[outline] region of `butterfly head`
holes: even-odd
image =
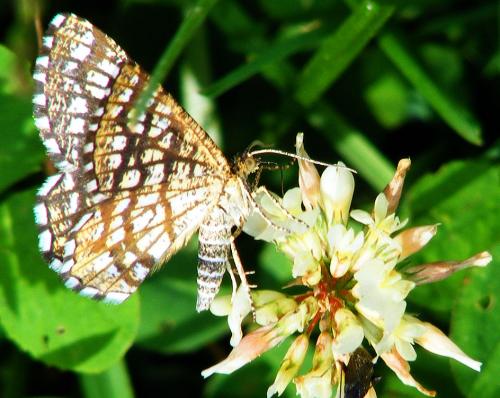
[[[247,150],[241,154],[236,156],[233,162],[232,168],[234,173],[241,178],[245,180],[252,174],[259,170],[259,160],[255,157]]]

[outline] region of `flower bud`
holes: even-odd
[[[320,199],[320,176],[314,164],[303,160],[298,160],[299,168],[299,185],[302,195],[302,200],[306,209],[309,210],[318,206]],[[303,134],[299,133],[296,137],[296,154],[305,158],[309,158],[309,157],[303,146]]]
[[[391,214],[394,213],[398,206],[402,191],[406,174],[410,167],[411,163],[410,159],[403,159],[399,161],[396,172],[392,180],[386,187],[383,192],[388,202],[387,214]]]
[[[423,226],[412,228],[407,229],[398,234],[394,239],[401,247],[401,253],[399,258],[399,262],[418,251],[424,246],[433,238],[437,231],[437,224],[433,225]]]
[[[341,309],[337,310],[334,318],[336,323],[336,327],[335,329],[337,332],[332,343],[332,351],[335,357],[336,357],[353,352],[362,343],[364,336],[363,328],[360,323],[352,312],[342,307]]]
[[[463,261],[445,261],[426,264],[411,267],[405,270],[407,278],[419,285],[440,281],[448,277],[454,273],[465,268],[473,266],[484,267],[492,260],[491,254],[485,251],[477,254]]]
[[[327,219],[329,225],[340,223],[346,224],[348,219],[349,212],[355,184],[352,173],[347,169],[343,163],[339,162],[337,167],[333,166],[327,167],[321,175],[320,184],[321,195],[324,209]]]
[[[288,350],[283,360],[275,380],[273,384],[269,388],[267,392],[267,396],[268,398],[277,393],[279,397],[284,391],[287,386],[298,371],[304,359],[308,349],[309,339],[306,334],[300,334],[294,341]]]
[[[296,309],[298,305],[296,301],[292,298],[287,297],[283,297],[275,300],[257,308],[255,314],[255,319],[256,323],[263,326],[268,324],[275,323],[282,317],[286,314],[292,312]]]
[[[294,383],[297,389],[297,393],[303,398],[330,398],[333,390],[332,381],[332,374],[334,362],[331,348],[332,338],[330,332],[323,331],[319,336],[316,343],[315,351],[312,362],[312,370],[306,374],[295,378]]]
[[[244,336],[236,347],[231,352],[226,359],[211,367],[201,372],[202,376],[206,378],[215,373],[229,374],[240,368],[259,356],[260,355],[283,341],[288,336],[280,335],[278,331],[271,325],[259,328],[251,332]]]

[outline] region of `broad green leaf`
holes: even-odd
[[[197,313],[195,309],[197,290],[196,279],[197,261],[194,242],[185,249],[179,252],[159,271],[141,287],[141,324],[136,342],[141,346],[152,350],[167,353],[192,351],[201,347],[227,333],[229,329],[225,318],[216,317],[208,311]]]
[[[42,162],[45,157],[41,142],[35,130],[31,114],[32,111],[31,100],[26,98],[12,95],[0,95],[0,192],[1,192],[21,179],[31,174],[40,170]]]
[[[31,80],[29,70],[29,66],[27,62],[23,60],[20,60],[18,56],[8,48],[0,44],[0,94],[13,94],[21,92],[26,92],[26,82]]]
[[[448,164],[434,174],[425,176],[413,186],[403,198],[406,206],[410,211],[410,225],[419,225],[441,223],[437,234],[432,241],[411,259],[412,265],[443,260],[458,260],[465,259],[480,251],[492,249],[500,236],[500,222],[496,215],[500,214],[500,192],[499,167],[486,160],[459,161]],[[453,299],[461,290],[464,279],[468,275],[467,271],[462,271],[443,281],[419,287],[413,290],[409,298],[416,305],[425,307],[447,320],[453,304]],[[480,273],[483,269],[474,269],[469,272]]]
[[[495,246],[491,251],[494,260],[484,269],[476,269],[468,273],[462,284],[452,316],[451,335],[453,341],[457,343],[462,350],[475,359],[484,362],[480,374],[459,364],[454,364],[453,368],[456,382],[467,397],[497,398],[500,392],[500,380],[498,376],[500,372],[500,336],[499,332],[500,318],[500,245],[499,236],[497,233]]]
[[[37,134],[33,123],[31,98],[18,93],[26,91],[21,85],[21,81],[30,81],[28,66],[26,62],[21,62],[15,54],[7,48],[0,44],[0,168],[0,193],[12,184],[28,175],[40,170],[41,163],[44,156],[42,146]]]
[[[124,360],[119,361],[110,368],[98,374],[80,374],[79,377],[81,387],[84,398],[133,398],[134,396],[130,378]]]
[[[137,295],[121,305],[115,306],[94,301],[80,296],[66,288],[55,273],[49,269],[42,259],[38,251],[37,234],[34,224],[32,212],[34,197],[33,190],[13,194],[0,205],[0,263],[2,271],[0,275],[0,320],[7,336],[21,348],[35,358],[56,367],[84,372],[99,372],[108,368],[119,360],[130,346],[136,334],[139,320],[139,301]]]

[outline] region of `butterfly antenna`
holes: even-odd
[[[297,160],[301,160],[306,162],[327,167],[331,166],[335,167],[339,167],[350,171],[356,174],[356,171],[350,168],[336,164],[333,164],[311,159],[306,157],[288,152],[275,149],[261,149],[249,152],[249,156],[252,156],[266,154],[275,154],[289,157]]]

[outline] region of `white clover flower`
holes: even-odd
[[[395,175],[383,192],[377,196],[372,211],[350,210],[354,187],[354,176],[343,164],[327,167],[320,176],[313,164],[304,160],[299,160],[299,187],[286,192],[282,200],[266,191],[254,194],[265,215],[276,225],[286,227],[292,234],[272,230],[262,217],[249,220],[244,230],[257,238],[272,241],[290,260],[290,278],[294,285],[303,285],[305,292],[295,296],[277,292],[254,290],[252,294],[255,320],[259,327],[246,335],[242,336],[241,323],[252,310],[251,302],[237,294],[231,306],[230,300],[216,299],[211,308],[216,315],[228,315],[234,349],[225,360],[202,373],[205,377],[215,372],[229,374],[298,332],[284,359],[273,384],[268,391],[268,397],[274,394],[280,395],[291,381],[296,385],[297,393],[304,398],[320,397],[343,396],[343,387],[347,372],[346,366],[359,350],[369,349],[374,357],[373,362],[380,357],[402,382],[429,396],[434,396],[435,392],[427,389],[412,378],[408,362],[416,360],[415,343],[431,352],[452,358],[479,372],[481,364],[469,357],[437,328],[406,313],[406,297],[417,285],[440,280],[463,268],[473,266],[486,266],[491,260],[491,254],[483,252],[462,261],[444,261],[399,269],[398,264],[425,246],[437,232],[437,225],[415,227],[403,230],[408,220],[400,221],[395,212],[398,206],[406,173],[410,165],[409,159],[403,159],[399,164]],[[297,375],[313,332],[318,327],[320,332],[317,340],[311,369],[303,375]],[[304,158],[308,156],[303,147],[303,135],[297,135],[297,154]],[[366,397],[377,397],[373,385],[366,385]]]

